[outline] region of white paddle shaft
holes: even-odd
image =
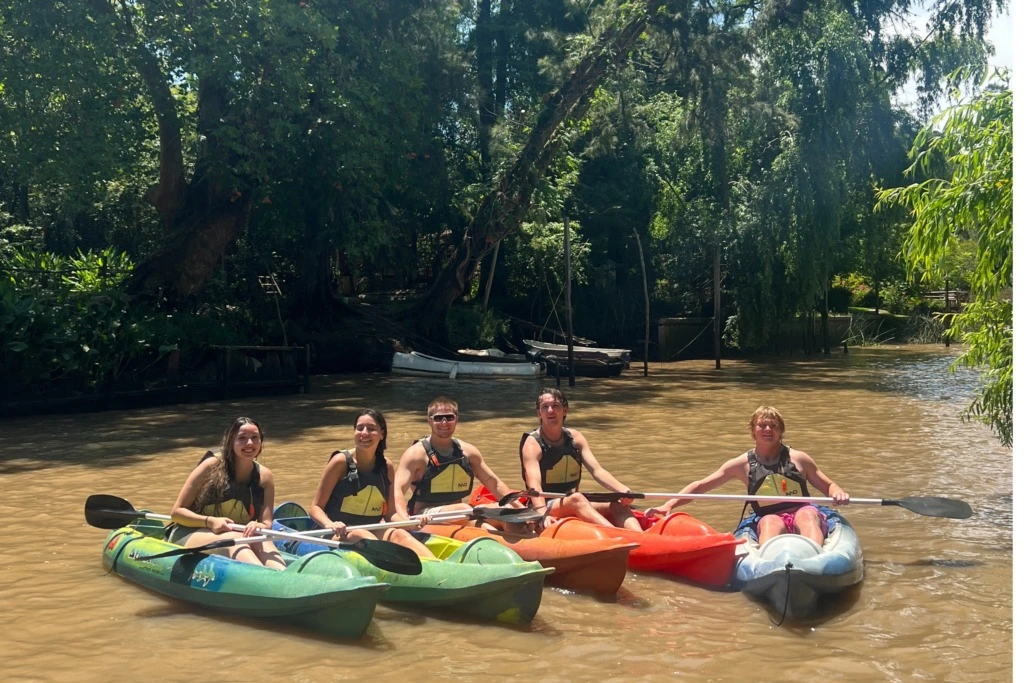
[[[699,499],[745,501],[783,502],[835,504],[833,499],[828,497],[776,496],[730,494],[699,494],[643,493],[644,498],[667,499]],[[850,498],[848,503],[874,504],[879,506],[883,499]]]
[[[365,525],[353,526],[347,527],[347,531],[358,530],[371,530],[391,528],[408,527],[419,526],[425,515],[420,515],[407,520],[388,522],[383,522]],[[431,522],[446,522],[464,518],[470,516],[471,512],[467,511],[463,512],[452,511],[447,513],[441,513],[429,516]],[[304,536],[316,536],[333,534],[333,530],[328,528],[320,528],[311,530],[295,532]]]

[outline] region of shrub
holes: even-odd
[[[509,325],[507,320],[496,313],[491,309],[484,310],[477,306],[457,306],[450,309],[447,322],[449,339],[454,348],[476,348],[493,346],[495,340],[498,336],[509,332]]]
[[[99,391],[117,379],[134,357],[146,350],[146,344],[139,318],[131,313],[123,286],[132,266],[127,256],[108,249],[98,253],[81,253],[68,257],[30,250],[14,249],[5,260],[0,287],[0,356],[5,394],[22,398],[28,395],[79,390]]]

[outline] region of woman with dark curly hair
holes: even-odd
[[[248,417],[239,417],[227,429],[219,454],[208,451],[188,477],[177,498],[171,514],[176,524],[170,534],[170,540],[186,547],[195,547],[226,538],[256,536],[261,530],[271,528],[274,497],[274,481],[271,469],[256,462],[263,449],[263,431],[258,423]],[[263,565],[280,571],[286,565],[272,542],[264,541],[211,550],[207,552],[221,554],[246,563]],[[230,524],[245,525],[245,530],[240,532],[231,530]]]

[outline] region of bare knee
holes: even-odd
[[[375,540],[376,538],[370,531],[363,529],[352,529],[347,531],[345,539],[350,541],[362,539]]]
[[[410,542],[415,540],[413,536],[406,530],[397,528],[392,528],[384,534],[383,539],[392,542],[402,544]]]
[[[817,509],[810,507],[806,507],[797,511],[794,517],[794,525],[799,533],[814,540],[820,544],[823,541],[825,534],[822,528],[822,521],[821,516]]]
[[[589,502],[583,494],[576,492],[561,500],[561,504],[569,513],[577,513],[584,509],[591,507]]]
[[[812,524],[820,527],[820,516],[817,510],[812,507],[804,507],[798,510],[797,510],[794,516],[794,524],[802,525],[805,524]]]
[[[787,532],[785,524],[779,516],[775,515],[767,515],[760,520],[758,524],[758,536],[763,539],[768,538],[782,534]]]

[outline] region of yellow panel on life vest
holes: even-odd
[[[208,505],[204,507],[200,514],[204,515],[228,517],[235,523],[240,524],[246,524],[252,519],[249,514],[247,507],[240,501],[236,499],[220,502],[219,507],[215,504]]]
[[[458,464],[450,464],[430,481],[430,493],[440,493],[463,492],[468,493],[470,488],[471,476]]]
[[[553,484],[574,483],[580,480],[581,476],[581,470],[579,462],[570,455],[565,455],[562,459],[555,464],[551,469],[546,472],[545,482]]]
[[[767,476],[754,495],[787,496],[799,496],[802,492],[799,482],[787,478],[777,473],[772,473]]]
[[[345,496],[340,507],[342,512],[362,516],[375,516],[382,517],[385,512],[386,500],[380,489],[375,486],[367,486],[354,495]]]

